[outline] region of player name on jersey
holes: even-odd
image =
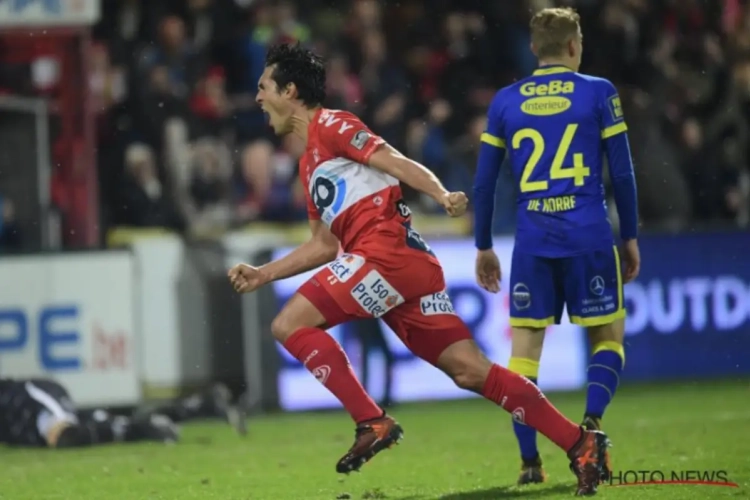
[[[575,195],[565,195],[546,198],[529,200],[527,207],[528,211],[551,213],[564,212],[576,208],[576,199]]]

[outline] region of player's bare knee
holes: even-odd
[[[492,365],[473,340],[464,340],[456,343],[447,348],[440,356],[437,363],[438,367],[451,377],[455,384],[460,388],[476,392],[481,392]]]
[[[274,318],[271,324],[271,333],[276,341],[283,343],[300,327],[296,325],[297,322],[291,320],[288,314],[282,312]]]
[[[271,323],[271,332],[276,341],[283,343],[299,329],[307,327],[322,327],[325,323],[325,319],[318,309],[306,298],[300,294],[295,294]]]
[[[587,328],[587,332],[590,343],[592,346],[606,342],[612,342],[622,344],[624,340],[624,319],[618,319],[610,323],[603,325],[591,326]]]
[[[545,335],[545,328],[512,327],[512,347],[511,358],[521,358],[536,361],[540,361]]]

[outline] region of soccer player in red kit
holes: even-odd
[[[602,432],[585,430],[559,413],[532,382],[488,360],[477,346],[464,322],[456,315],[446,291],[442,268],[428,245],[412,227],[409,208],[402,200],[400,181],[433,198],[452,216],[464,215],[468,201],[464,193],[449,193],[429,170],[399,153],[366,127],[355,115],[344,111],[324,109],[321,104],[325,97],[325,71],[322,59],[300,46],[280,45],[269,49],[265,69],[258,83],[257,102],[269,117],[271,126],[278,135],[294,134],[306,141],[306,149],[300,161],[299,174],[307,194],[312,238],[285,257],[260,267],[240,264],[229,270],[229,277],[237,293],[251,292],[265,284],[327,265],[297,290],[272,323],[272,335],[339,400],[357,424],[354,444],[335,466],[338,473],[354,472],[379,452],[397,443],[403,436],[402,427],[375,403],[358,381],[342,348],[324,329],[358,318],[382,318],[414,354],[441,369],[459,386],[484,396],[529,426],[534,427],[567,452],[578,481],[577,494],[593,494],[600,479],[608,439]],[[337,258],[339,242],[345,253]]]

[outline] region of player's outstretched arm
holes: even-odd
[[[455,217],[463,215],[466,211],[468,200],[465,194],[461,192],[449,192],[431,171],[419,163],[408,158],[389,145],[384,144],[370,156],[368,163],[371,167],[386,173],[415,189],[431,197],[443,207],[450,216]]]
[[[238,293],[249,293],[268,283],[297,275],[319,267],[335,259],[339,248],[339,241],[320,220],[309,220],[313,237],[282,258],[259,267],[251,266],[247,264],[238,264],[228,271],[228,276],[233,286]]]
[[[264,265],[260,268],[268,277],[270,281],[280,280],[300,274],[316,268],[335,259],[338,253],[339,242],[326,225],[319,220],[310,220],[312,238],[282,258]]]

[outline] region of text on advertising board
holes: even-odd
[[[41,367],[47,372],[72,371],[79,370],[83,367],[80,327],[80,309],[74,305],[49,305],[41,308],[37,311],[14,308],[0,309],[0,354],[24,351],[30,345],[36,344],[36,356]],[[118,333],[107,334],[101,327],[94,325],[92,329],[92,368],[100,370],[115,369],[126,369],[129,362],[126,335]]]

